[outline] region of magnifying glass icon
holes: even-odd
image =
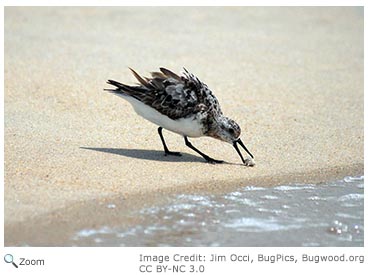
[[[14,263],[13,259],[13,255],[9,254],[6,254],[4,257],[4,261],[7,263],[12,263],[14,267],[18,268],[18,265]]]

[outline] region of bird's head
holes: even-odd
[[[254,158],[253,156],[246,147],[243,143],[239,137],[241,133],[241,130],[239,125],[233,120],[229,118],[225,117],[220,117],[216,122],[217,126],[215,131],[213,132],[211,136],[218,139],[229,143],[232,144],[235,149],[239,155],[243,163],[249,165],[254,165],[254,162],[249,160],[250,159],[244,160],[244,159],[238,147],[238,144],[247,152],[252,159]]]
[[[217,130],[214,134],[214,137],[221,140],[232,144],[235,140],[237,140],[241,133],[241,130],[239,125],[233,120],[229,118],[225,117],[221,117],[216,121],[217,123],[216,131]]]

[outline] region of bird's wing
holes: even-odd
[[[137,99],[145,104],[154,108],[162,114],[167,116],[174,120],[191,115],[191,114],[206,111],[214,112],[214,115],[221,114],[221,110],[217,100],[208,87],[197,78],[186,70],[183,76],[179,76],[168,69],[160,68],[160,72],[151,72],[152,78],[142,77],[131,68],[133,74],[140,83],[136,86],[130,86],[112,80],[108,80],[108,84],[114,85],[117,89],[107,89],[114,93],[129,95]]]

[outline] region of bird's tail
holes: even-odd
[[[122,83],[118,82],[114,80],[108,80],[107,83],[108,84],[115,86],[115,89],[105,89],[103,90],[118,94],[125,94],[123,93],[131,91],[131,87]]]

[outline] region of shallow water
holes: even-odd
[[[182,195],[172,196],[167,204],[136,210],[130,214],[142,217],[143,223],[133,226],[110,227],[106,226],[96,229],[83,229],[76,233],[72,240],[72,244],[78,246],[229,246],[364,246],[364,176],[346,177],[342,180],[323,184],[295,184],[273,187],[267,187],[248,186],[226,194],[218,195]],[[116,205],[108,203],[107,207],[114,211]]]

